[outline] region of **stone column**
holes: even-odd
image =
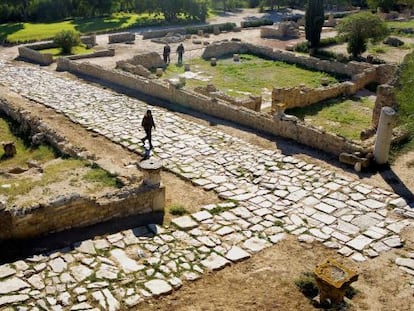
[[[142,170],[144,175],[144,178],[143,183],[148,186],[154,187],[158,187],[160,185],[161,181],[161,177],[160,173],[162,168],[162,166],[161,162],[153,159],[149,159],[139,162],[139,166]]]
[[[139,166],[142,170],[144,175],[143,178],[143,184],[146,186],[159,191],[156,191],[152,201],[152,210],[155,212],[164,212],[165,204],[165,187],[161,183],[161,174],[162,164],[159,160],[149,159],[140,162]]]
[[[374,157],[377,164],[384,164],[388,162],[389,153],[392,135],[392,130],[395,125],[396,119],[397,118],[395,110],[390,107],[383,107],[381,111],[377,132],[376,137],[374,149]]]

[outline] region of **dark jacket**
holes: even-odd
[[[155,129],[155,124],[153,119],[152,116],[153,115],[145,115],[142,120],[142,122],[141,124],[144,129],[151,129],[153,126]]]

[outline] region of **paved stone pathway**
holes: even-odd
[[[0,266],[0,307],[16,306],[18,310],[117,310],[136,305],[145,298],[169,293],[181,286],[183,281],[197,280],[207,270],[216,270],[245,259],[282,239],[289,233],[297,236],[298,240],[307,243],[317,241],[356,261],[364,261],[401,244],[400,231],[405,227],[413,224],[414,213],[404,200],[392,192],[370,186],[273,150],[265,150],[219,131],[185,120],[170,112],[156,107],[151,107],[158,128],[154,135],[154,152],[168,169],[205,189],[215,191],[228,202],[201,207],[199,212],[173,219],[174,228],[164,228],[152,225],[76,243],[69,248],[58,250]],[[77,81],[64,79],[57,75],[32,67],[19,67],[0,61],[0,83],[27,98],[53,108],[83,126],[95,131],[132,150],[140,150],[140,121],[149,104]],[[414,276],[414,259],[399,258],[396,264]]]

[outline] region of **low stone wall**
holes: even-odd
[[[116,68],[119,69],[129,72],[133,74],[142,76],[147,78],[150,77],[151,73],[150,71],[143,66],[139,64],[138,65],[134,65],[125,61],[118,61],[116,64]]]
[[[299,38],[300,35],[299,31],[299,27],[297,23],[293,22],[282,22],[275,26],[264,26],[260,28],[260,37],[263,38],[275,38],[279,39],[292,38]]]
[[[233,105],[238,106],[244,107],[252,110],[260,112],[261,110],[262,99],[261,96],[250,96],[247,98],[235,98],[224,93],[215,88],[214,85],[208,85],[205,87],[198,87],[194,88],[194,91],[209,97],[213,99],[220,99]]]
[[[108,70],[99,66],[88,63],[83,63],[79,64],[66,59],[58,59],[58,70],[65,70],[83,76],[87,76],[115,85],[141,92],[142,93],[154,97],[220,118],[224,119],[267,133],[292,139],[302,144],[328,152],[337,155],[344,152],[350,153],[359,151],[365,153],[368,149],[342,137],[324,132],[293,118],[292,119],[277,116],[273,117],[267,114],[260,113],[243,107],[236,107],[219,99],[213,99],[191,91],[177,88],[163,81],[157,80],[151,80],[138,76],[134,76],[128,73],[115,70]]]
[[[37,51],[29,48],[25,46],[20,46],[19,48],[18,46],[19,57],[34,63],[46,66],[51,64],[54,60],[53,59],[53,55],[51,54],[44,54],[40,53]]]
[[[133,33],[128,32],[124,32],[122,33],[112,34],[108,36],[108,43],[117,43],[130,42],[134,42],[135,40],[135,34]]]
[[[135,186],[126,186],[97,198],[93,197],[82,197],[78,194],[73,194],[66,196],[60,196],[45,203],[37,203],[31,207],[22,209],[16,208],[9,210],[0,207],[0,239],[29,238],[52,232],[91,225],[116,218],[159,212],[163,212],[165,201],[165,187],[161,185],[149,186],[143,183]],[[41,132],[45,141],[63,154],[92,160],[94,156],[72,145],[61,136],[51,129],[40,119],[31,115],[26,111],[19,109],[13,105],[13,100],[19,100],[3,88],[0,92],[0,112],[15,121],[19,126],[19,130],[30,137]]]
[[[96,35],[94,33],[93,35],[83,36],[80,37],[82,43],[86,45],[90,48],[97,45],[96,39]]]
[[[222,31],[228,31],[232,30],[237,26],[233,23],[223,23],[219,24],[206,25],[194,26],[189,26],[185,27],[162,30],[149,31],[142,33],[143,39],[150,39],[163,37],[172,32],[184,35],[187,34],[195,34],[201,31],[208,33],[215,33],[217,34]]]
[[[165,64],[159,53],[153,52],[149,52],[151,53],[144,53],[135,55],[133,58],[122,61],[117,62],[116,66],[121,68],[123,63],[129,63],[133,65],[141,65],[146,68],[149,69],[156,68],[165,67]]]
[[[115,49],[106,49],[108,50],[103,50],[97,51],[93,53],[86,54],[72,55],[65,57],[71,60],[75,60],[91,58],[102,57],[113,57],[115,54]]]
[[[291,52],[240,42],[232,41],[222,41],[210,44],[205,49],[202,56],[204,59],[217,58],[237,53],[238,54],[247,53],[267,58],[272,60],[295,64],[313,70],[342,75],[350,77],[363,73],[367,69],[375,68],[377,73],[376,82],[383,83],[393,78],[397,66],[389,65],[375,65],[359,62],[355,62],[343,63],[335,61],[321,60],[319,58],[297,55]]]
[[[144,40],[145,39],[149,39],[165,37],[167,35],[172,32],[179,34],[185,35],[186,33],[186,32],[185,28],[173,28],[175,29],[165,30],[155,30],[147,31],[142,34]]]
[[[316,88],[301,87],[285,88],[274,88],[272,92],[272,111],[277,111],[277,105],[283,104],[285,109],[288,109],[298,107],[305,107],[330,98],[335,98],[343,94],[348,94],[350,91],[349,83],[339,83],[331,86]]]
[[[30,238],[48,233],[56,232],[74,228],[83,227],[110,220],[116,218],[120,218],[130,216],[138,216],[142,214],[156,212],[163,212],[163,203],[165,196],[165,187],[160,187],[154,188],[142,186],[137,188],[123,189],[105,196],[97,199],[82,197],[75,195],[64,197],[59,197],[53,202],[20,211],[14,211],[0,210],[0,239],[17,239]]]
[[[304,107],[329,99],[335,98],[344,95],[352,95],[356,93],[367,85],[377,80],[377,72],[375,68],[368,68],[361,73],[353,76],[351,81],[344,82],[324,87],[314,88],[303,87],[285,88],[274,88],[272,92],[272,111],[276,111],[278,105],[283,104],[286,109],[298,107]]]

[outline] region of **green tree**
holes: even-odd
[[[61,49],[62,54],[71,54],[72,50],[72,48],[80,44],[80,37],[79,33],[71,30],[63,30],[56,34],[54,38],[54,43],[58,45]]]
[[[396,2],[397,1],[391,0],[367,0],[367,3],[370,9],[376,10],[378,7],[382,9],[384,11],[382,12],[387,12],[391,11],[394,6]]]
[[[388,29],[385,23],[377,16],[369,12],[362,12],[356,14],[350,15],[344,18],[336,28],[338,32],[338,34],[343,35],[348,42],[348,52],[355,58],[356,58],[366,51],[368,41],[370,40],[375,43],[386,37],[388,33]]]
[[[321,32],[322,32],[322,28],[324,21],[324,9],[323,0],[308,0],[307,6],[305,14],[305,28],[306,38],[310,44],[311,50],[317,48],[320,42]]]

